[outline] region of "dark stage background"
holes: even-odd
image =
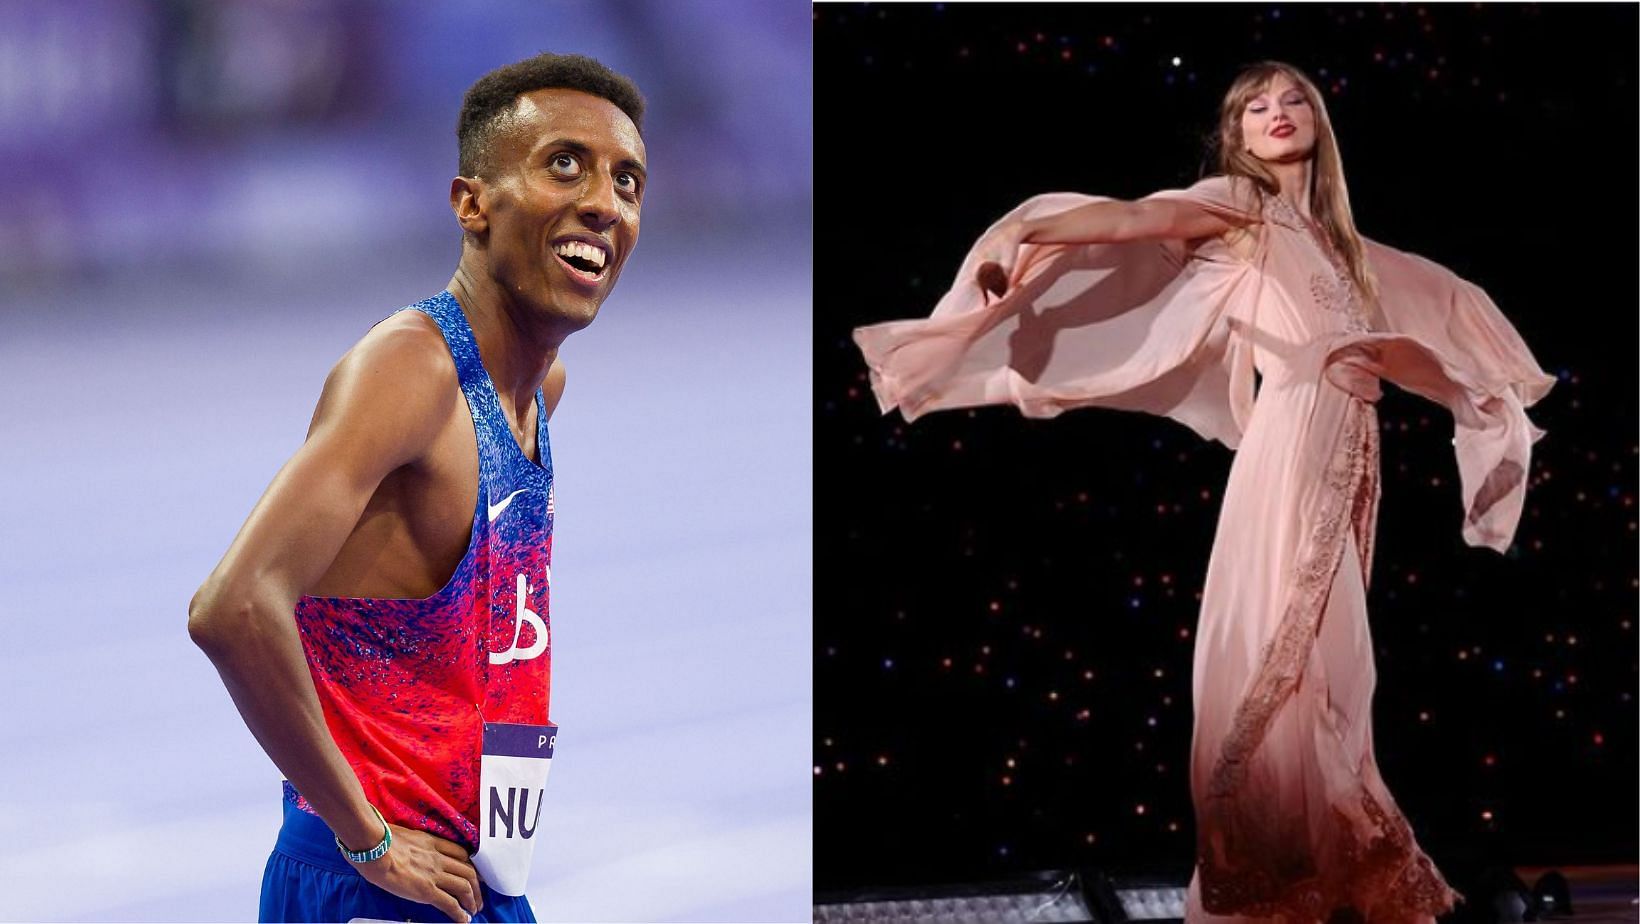
[[[1197,602],[1231,453],[1166,420],[1096,409],[1033,422],[1006,408],[936,414],[913,425],[879,416],[849,332],[856,325],[929,313],[976,236],[1028,195],[1063,189],[1132,199],[1200,177],[1219,98],[1240,65],[1271,56],[1300,65],[1323,86],[1342,149],[1359,227],[1368,237],[1430,257],[1487,289],[1560,384],[1531,414],[1543,429],[1517,544],[1504,556],[1463,545],[1449,414],[1392,388],[1383,399],[1384,499],[1370,601],[1379,669],[1375,721],[1378,763],[1422,843],[1455,882],[1481,863],[1632,862],[1636,854],[1636,173],[1636,6],[850,5],[816,6],[817,308],[815,863],[817,888],[952,881],[1071,866],[1188,873],[1195,839],[1188,781],[1191,657]]]

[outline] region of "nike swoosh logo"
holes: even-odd
[[[488,518],[491,523],[509,506],[512,500],[527,489],[519,489],[506,497],[498,504],[492,503],[488,505]]]

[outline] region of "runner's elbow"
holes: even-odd
[[[187,626],[190,638],[200,649],[210,652],[218,649],[223,635],[220,627],[224,621],[212,581],[209,580],[198,589],[189,603]]]
[[[191,600],[188,612],[188,629],[191,640],[209,655],[214,656],[225,651],[232,640],[244,638],[256,623],[259,612],[263,610],[250,594],[233,592],[223,586],[213,577],[202,585]]]

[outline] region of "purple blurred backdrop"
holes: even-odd
[[[699,921],[807,920],[810,906],[811,451],[811,8],[792,2],[0,2],[0,161],[10,182],[0,220],[0,652],[0,920],[253,920],[260,875],[279,823],[278,772],[246,731],[209,662],[187,640],[185,607],[276,470],[300,443],[326,370],[379,317],[444,287],[460,244],[447,202],[461,94],[484,71],[543,50],[591,54],[637,80],[650,102],[644,128],[651,170],[641,243],[597,322],[564,345],[569,387],[551,424],[557,475],[554,720],[563,726],[529,895],[541,920]]]

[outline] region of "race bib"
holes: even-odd
[[[481,761],[479,823],[479,847],[471,858],[482,879],[494,890],[508,896],[524,895],[541,816],[541,805],[558,729],[556,725],[484,723]]]

